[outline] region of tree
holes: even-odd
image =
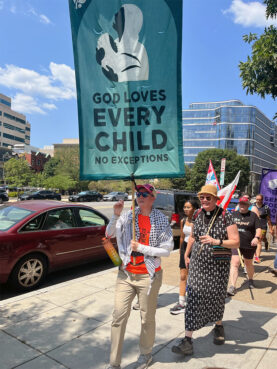
[[[61,174],[70,177],[75,183],[75,187],[78,191],[87,189],[88,187],[89,181],[81,181],[79,177],[80,175],[80,169],[79,150],[79,146],[74,147],[70,147],[64,148],[59,150],[55,156],[55,158],[58,162],[57,166],[55,170],[55,175]]]
[[[238,186],[238,189],[243,190],[248,184],[249,180],[250,170],[249,163],[247,158],[239,155],[233,150],[225,149],[209,149],[199,153],[196,158],[195,163],[191,171],[191,177],[187,185],[187,189],[194,191],[199,191],[201,187],[205,184],[206,177],[209,164],[209,160],[211,160],[219,181],[221,162],[221,158],[226,158],[225,179],[225,185],[231,183],[234,179],[238,171],[241,170],[240,178]]]
[[[59,158],[54,157],[49,160],[48,160],[44,166],[43,170],[43,174],[45,178],[51,177],[55,175],[57,170],[57,168],[60,163],[60,162]]]
[[[239,62],[240,76],[242,79],[242,84],[247,93],[253,94],[256,93],[265,99],[265,95],[270,95],[274,100],[277,96],[277,28],[272,25],[265,29],[263,34],[259,37],[255,34],[244,35],[243,37],[244,41],[250,44],[252,43],[252,55],[247,57],[247,62]],[[277,4],[276,0],[263,0],[267,7],[266,8],[266,18],[276,18],[277,14]],[[277,113],[276,113],[273,119],[277,119]]]
[[[28,162],[23,158],[16,159],[14,158],[9,159],[4,165],[4,169],[6,182],[11,187],[23,187],[29,185],[30,182],[34,175],[34,174],[30,168]]]
[[[44,184],[45,178],[43,174],[44,173],[34,173],[29,183],[29,184],[31,187],[35,187],[39,188],[40,187],[44,187]]]
[[[44,184],[46,188],[57,189],[60,191],[63,190],[68,190],[76,187],[76,182],[69,177],[70,176],[59,174],[61,175],[56,175],[52,177],[50,177],[44,180]]]
[[[192,188],[188,187],[190,182],[191,177],[191,173],[192,169],[187,165],[185,165],[185,176],[181,178],[172,178],[170,179],[172,188],[177,189],[187,190],[190,191],[191,189]]]

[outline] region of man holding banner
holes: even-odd
[[[155,317],[158,293],[162,283],[161,257],[168,257],[174,246],[172,232],[167,217],[158,210],[152,208],[156,196],[156,192],[152,184],[136,185],[137,193],[136,195],[138,206],[135,211],[135,227],[136,241],[132,241],[132,212],[130,211],[121,215],[123,208],[123,201],[120,201],[114,205],[114,214],[107,228],[106,233],[107,237],[116,237],[120,256],[122,260],[122,265],[119,270],[116,284],[115,297],[115,302],[111,332],[111,344],[110,365],[107,369],[119,369],[120,367],[122,350],[126,325],[130,314],[131,306],[133,299],[138,296],[141,315],[140,354],[136,368],[141,369],[147,368],[152,360],[152,349],[155,337]]]
[[[134,179],[184,177],[184,170],[182,125],[181,66],[182,44],[182,0],[134,0],[130,1],[106,0],[68,0],[70,12],[75,68],[78,106],[80,153],[80,180]],[[151,353],[155,332],[155,309],[157,296],[161,281],[161,271],[154,269],[159,268],[159,256],[166,256],[173,246],[171,230],[167,219],[156,210],[151,210],[155,195],[150,185],[139,189],[138,201],[139,207],[135,212],[136,240],[131,243],[131,213],[124,214],[117,220],[122,210],[122,203],[116,204],[110,229],[112,235],[118,228],[117,236],[119,250],[123,263],[118,286],[129,281],[130,295],[121,301],[128,307],[135,295],[139,293],[139,301],[143,317],[140,349],[143,361],[139,367],[146,368],[151,359]],[[119,368],[125,327],[129,315],[116,303],[112,333],[111,367]],[[131,260],[131,246],[133,251],[141,253],[145,267],[143,274],[132,272],[138,260]],[[143,279],[145,284],[152,282],[150,291],[147,299],[145,294],[146,286],[139,286]],[[140,224],[139,215],[150,219]],[[148,203],[148,210],[144,213],[143,206]],[[139,281],[138,286],[131,285],[131,279],[134,283]]]
[[[184,177],[182,133],[181,61],[182,37],[182,0],[154,0],[129,1],[107,0],[69,0],[74,56],[78,105],[80,152],[80,178],[86,180],[148,178]]]

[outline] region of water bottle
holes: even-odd
[[[112,261],[115,266],[120,266],[122,263],[122,261],[120,257],[112,243],[109,238],[103,238],[102,241],[103,241],[103,245],[108,255]]]

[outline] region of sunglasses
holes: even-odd
[[[147,192],[136,192],[136,197],[138,198],[142,196],[143,198],[147,198],[149,196],[153,196],[151,195]]]
[[[207,201],[211,201],[212,197],[210,196],[201,196],[199,197],[200,201],[203,201],[205,198]]]

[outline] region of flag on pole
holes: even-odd
[[[209,162],[209,166],[206,178],[206,180],[205,184],[211,184],[216,186],[218,192],[220,189],[220,185],[217,178],[215,171],[212,164],[211,159]]]
[[[129,2],[116,0],[69,0],[75,66],[79,124],[80,154],[80,178],[84,180],[117,179],[144,178],[184,177],[184,167],[182,127],[181,64],[182,34],[182,0],[142,0]]]
[[[235,191],[238,184],[240,175],[240,171],[239,171],[236,176],[235,178],[230,184],[218,191],[217,195],[220,197],[220,200],[218,200],[217,205],[218,205],[224,209],[226,209]]]

